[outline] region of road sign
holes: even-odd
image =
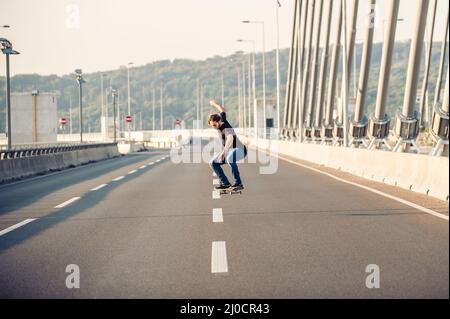
[[[126,118],[126,122],[128,123],[132,122],[132,117],[129,115],[127,115]]]
[[[60,117],[60,123],[63,127],[67,122],[66,118],[62,117],[61,119]]]

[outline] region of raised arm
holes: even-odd
[[[214,107],[220,112],[225,112],[225,108],[217,103],[213,98],[211,101],[210,99],[210,105]]]

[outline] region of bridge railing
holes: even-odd
[[[111,146],[117,145],[117,143],[82,143],[84,144],[76,143],[65,143],[43,144],[42,143],[37,145],[20,145],[8,150],[4,149],[0,149],[0,160],[18,158],[36,156],[59,153],[63,152],[67,152],[92,148]]]

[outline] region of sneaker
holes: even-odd
[[[234,189],[244,189],[244,187],[242,183],[236,183],[231,187]]]
[[[220,184],[220,185],[215,187],[215,189],[227,189],[231,187],[231,184],[227,183],[229,184]]]

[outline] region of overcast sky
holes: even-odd
[[[257,24],[250,25],[240,23],[244,19],[264,21],[266,34],[266,51],[276,48],[276,0],[74,0],[0,0],[0,25],[9,24],[11,29],[0,29],[0,37],[7,37],[22,55],[12,57],[11,74],[33,73],[60,75],[70,73],[76,68],[82,68],[84,72],[90,72],[115,69],[131,61],[138,65],[143,65],[157,60],[179,58],[202,59],[216,55],[227,55],[239,50],[250,50],[250,44],[238,44],[235,39],[242,38],[256,40],[257,50],[262,51],[262,27]],[[292,29],[294,0],[280,0],[282,6],[279,10],[280,48],[289,48]],[[401,0],[400,16],[404,21],[399,23],[397,39],[407,39],[411,37],[416,13],[415,0]],[[438,0],[438,10],[435,37],[435,41],[441,41],[448,7],[448,0]],[[375,41],[381,41],[383,20],[388,0],[378,0],[376,9],[378,16],[375,33]],[[360,0],[357,39],[361,41],[364,33],[363,27],[366,15],[368,1]],[[5,74],[4,57],[0,62],[0,75]],[[352,1],[346,0],[350,9]]]

